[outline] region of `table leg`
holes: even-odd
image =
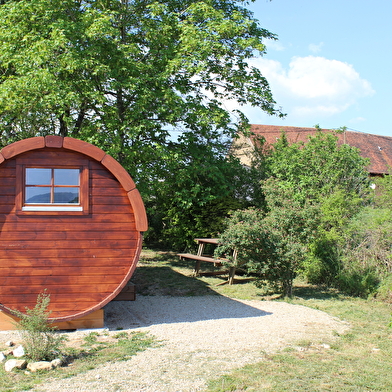
[[[200,266],[201,262],[200,260],[197,260],[195,264],[194,275],[197,276],[199,275]]]
[[[205,244],[201,242],[200,241],[198,249],[197,256],[202,256],[204,252],[204,248]]]

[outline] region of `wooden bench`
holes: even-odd
[[[194,275],[196,276],[200,276],[205,275],[203,276],[212,275],[217,275],[227,273],[227,271],[216,271],[204,272],[200,272],[200,266],[201,262],[207,262],[212,263],[217,267],[222,265],[224,261],[225,260],[216,259],[212,257],[208,256],[194,255],[195,254],[185,253],[178,253],[180,254],[176,254],[181,258],[179,259],[186,259],[195,260],[196,262],[194,270]]]
[[[228,280],[220,284],[228,283],[233,285],[236,268],[235,265],[229,267],[228,269],[216,271],[200,272],[200,268],[201,262],[206,262],[213,263],[215,267],[221,266],[225,263],[229,262],[229,259],[215,258],[209,255],[204,255],[205,245],[208,244],[218,245],[220,239],[214,238],[196,238],[195,240],[198,244],[198,250],[197,255],[189,253],[182,253],[176,254],[182,259],[188,259],[196,261],[194,271],[194,276],[210,276],[227,274],[229,275]],[[234,250],[233,253],[235,259],[236,253]]]

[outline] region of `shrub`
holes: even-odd
[[[291,297],[293,279],[306,258],[309,239],[313,238],[317,221],[317,209],[311,205],[294,199],[291,190],[282,188],[275,180],[267,180],[264,184],[269,212],[265,214],[260,210],[252,208],[245,210],[235,211],[227,223],[227,229],[222,233],[221,238],[222,245],[216,249],[217,254],[227,252],[231,249],[237,249],[237,263],[244,265],[248,271],[259,275],[260,279],[279,285],[282,293]]]
[[[380,282],[379,278],[374,270],[370,268],[363,270],[359,269],[355,269],[355,266],[351,266],[354,268],[346,269],[342,270],[337,277],[336,282],[339,289],[349,295],[361,297],[366,298],[373,294],[375,294],[377,289]]]
[[[392,272],[392,259],[391,255],[392,243],[392,210],[379,208],[365,207],[362,212],[353,218],[344,233],[345,238],[345,242],[343,250],[343,268],[350,269],[352,265],[357,266],[357,270],[365,271],[372,270],[376,273],[380,281],[387,275]]]
[[[56,328],[50,322],[49,317],[51,312],[47,310],[50,302],[50,296],[45,292],[38,295],[36,304],[33,309],[25,308],[26,313],[14,310],[13,313],[20,319],[17,325],[23,340],[23,345],[26,350],[26,353],[28,357],[35,361],[46,360],[50,360],[61,354],[61,349],[66,338],[62,335],[56,333]]]
[[[380,283],[376,293],[375,294],[377,298],[378,299],[385,302],[392,303],[392,274],[386,276]]]
[[[301,274],[309,283],[316,284],[322,284],[331,285],[341,269],[341,250],[339,242],[340,238],[339,234],[333,229],[328,232],[321,228],[316,237],[309,246],[309,251],[305,261],[304,262],[301,267]]]
[[[312,248],[312,256],[320,258],[319,269],[307,270],[308,277],[314,277],[312,283],[325,283],[333,285],[350,295],[365,297],[372,295],[384,300],[391,296],[390,290],[387,283],[392,270],[392,258],[391,254],[392,244],[392,211],[388,208],[375,208],[371,206],[365,206],[359,213],[352,217],[340,231],[330,230],[323,238],[331,241],[323,242],[322,236],[317,239],[318,246]]]

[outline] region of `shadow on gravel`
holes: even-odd
[[[179,323],[188,323],[211,320],[222,319],[235,319],[268,316],[267,315],[273,314],[230,298],[218,295],[204,295],[206,296],[188,297],[146,296],[138,296],[135,301],[126,302],[124,301],[112,302],[105,306],[105,326],[111,330],[120,329],[129,329],[139,327],[145,327],[158,324]],[[259,305],[262,307],[262,300]]]
[[[221,295],[212,289],[206,282],[191,276],[194,265],[194,261],[184,260],[179,260],[178,256],[167,252],[162,254],[162,260],[155,253],[152,259],[144,258],[137,268],[131,280],[136,286],[136,301],[115,301],[105,305],[105,327],[113,330],[120,329],[129,329],[161,324],[192,322],[221,319],[233,319],[259,317],[271,314],[247,304]],[[223,275],[221,278],[216,279],[217,283],[228,277]],[[262,307],[262,300],[258,306]],[[208,265],[202,267],[212,268]]]

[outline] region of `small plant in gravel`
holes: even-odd
[[[120,332],[113,336],[117,339],[124,339],[128,338],[128,333],[124,331]]]
[[[96,343],[97,341],[97,337],[100,335],[96,332],[91,332],[83,338],[86,344],[91,345]]]
[[[156,344],[155,337],[146,333],[128,333],[124,331],[121,335],[113,339],[107,338],[107,342],[103,344],[94,344],[94,347],[74,346],[64,348],[64,362],[67,366],[59,368],[49,374],[51,379],[58,379],[71,377],[95,368],[99,365],[103,363],[120,361],[129,359],[138,352],[145,350],[149,347],[154,347]],[[4,367],[0,367],[0,392],[6,392],[27,391],[46,381],[48,376],[46,372],[38,372],[27,374],[22,371],[19,371],[10,373],[5,371]],[[97,334],[94,330],[93,336]]]
[[[16,325],[20,332],[23,341],[23,345],[26,350],[26,355],[34,361],[47,360],[51,360],[60,355],[65,341],[66,337],[57,333],[56,328],[52,324],[49,319],[51,313],[48,309],[50,301],[50,296],[45,291],[38,295],[36,304],[32,310],[25,306],[25,313],[15,310],[12,313],[20,319]]]

